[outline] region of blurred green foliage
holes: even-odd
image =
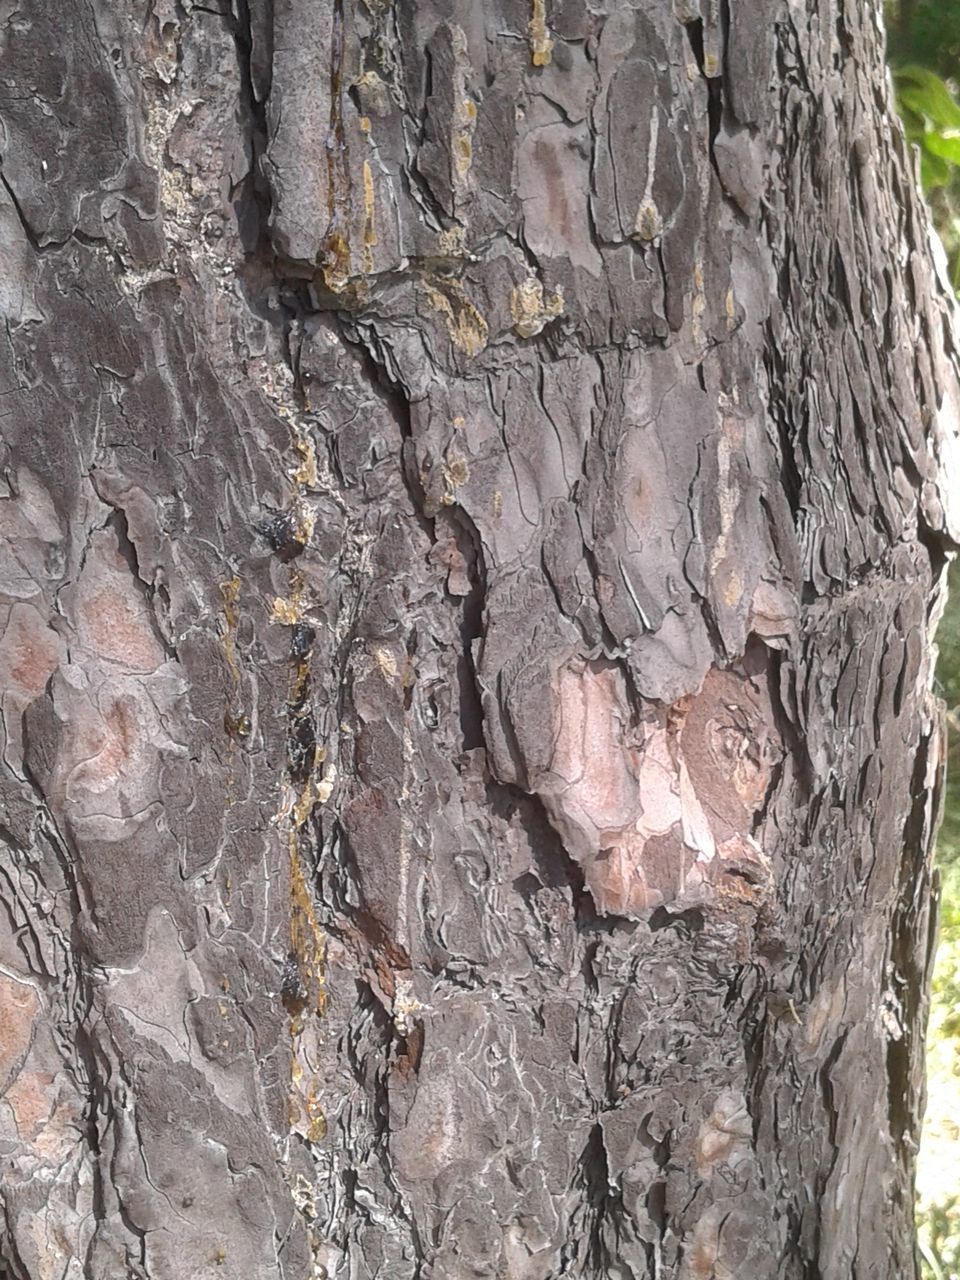
[[[938,851],[943,887],[943,899],[941,919],[943,927],[960,928],[960,563],[954,562],[950,569],[948,603],[937,633],[938,655],[936,690],[946,703],[948,724],[948,761],[944,816],[940,834]]]
[[[919,147],[921,180],[949,261],[951,280],[956,291],[960,285],[960,108],[948,83],[933,72],[916,64],[909,64],[894,69],[893,76],[898,105],[908,139]]]
[[[938,691],[946,703],[948,719],[948,757],[944,818],[938,841],[937,859],[941,880],[941,920],[927,1041],[928,1101],[918,1171],[918,1228],[925,1280],[960,1280],[960,572],[955,564],[950,575],[950,598],[937,636],[940,652],[937,670]],[[954,289],[960,291],[960,0],[887,0],[888,57],[905,134],[919,149],[921,179],[936,227],[947,254]]]
[[[944,819],[938,841],[937,858],[941,880],[941,922],[933,984],[927,1047],[928,1100],[918,1172],[918,1223],[924,1280],[960,1280],[960,570],[955,562],[950,575],[950,599],[938,633],[940,652],[937,670],[938,691],[948,707],[948,753]]]
[[[955,78],[960,72],[960,0],[900,0],[899,4],[887,3],[888,47],[898,105],[908,139],[918,146],[923,187],[947,255],[954,289],[960,289],[960,109]]]
[[[914,63],[935,72],[945,79],[955,76],[960,65],[960,0],[888,0],[885,6],[888,36],[888,58],[892,65],[899,66]]]

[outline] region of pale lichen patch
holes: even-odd
[[[442,464],[442,473],[447,489],[447,494],[452,500],[456,490],[462,487],[469,480],[469,469],[466,460],[458,455],[453,455],[446,458]]]
[[[470,171],[473,155],[472,139],[477,117],[477,106],[471,97],[461,97],[454,106],[454,137],[453,156],[456,175],[462,182],[466,181]]]
[[[486,347],[488,336],[488,326],[483,316],[466,295],[460,282],[445,280],[441,288],[424,280],[422,287],[429,305],[445,319],[450,339],[453,345],[472,358]]]
[[[396,652],[384,645],[374,645],[372,652],[380,672],[389,680],[396,680],[399,670]]]
[[[378,242],[375,223],[375,189],[372,170],[369,161],[365,159],[362,166],[364,201],[364,231],[363,235],[364,251],[364,268],[368,273],[374,270],[373,248]]]
[[[470,175],[474,159],[473,139],[478,113],[477,103],[469,89],[469,78],[473,70],[467,38],[463,28],[451,23],[448,30],[451,45],[452,59],[450,92],[452,101],[447,134],[449,177],[454,212],[461,226],[465,224],[465,209],[470,197]]]
[[[424,1007],[422,1003],[415,997],[410,979],[404,976],[399,976],[396,980],[393,1001],[393,1016],[394,1024],[399,1034],[406,1036],[412,1031],[417,1014],[421,1013]]]
[[[635,222],[634,233],[635,238],[647,242],[652,241],[663,234],[663,219],[652,198],[643,201],[639,207]]]
[[[325,285],[332,293],[344,293],[351,281],[351,254],[348,237],[335,226],[324,239],[320,257],[321,271]]]
[[[292,626],[302,619],[302,603],[296,599],[287,599],[276,597],[273,601],[270,616],[271,621],[286,626]]]
[[[731,331],[736,325],[737,312],[734,292],[731,288],[726,291],[724,302],[724,307],[726,318],[728,331]]]
[[[547,324],[562,314],[564,302],[562,288],[558,287],[550,297],[546,297],[542,282],[531,274],[518,286],[510,291],[510,308],[514,330],[520,338],[530,338],[540,333]]]
[[[466,253],[466,228],[460,224],[455,224],[450,227],[442,229],[438,234],[438,246],[441,256],[460,257]]]
[[[292,474],[292,479],[296,485],[308,487],[316,487],[318,480],[318,473],[316,451],[312,442],[304,436],[298,434],[294,441],[295,447],[300,457],[300,463]]]
[[[308,994],[303,1007],[312,1007],[316,1013],[322,1014],[325,1005],[324,976],[324,960],[326,945],[326,937],[318,922],[311,897],[304,874],[295,834],[292,830],[287,838],[289,842],[292,908],[291,923],[291,947],[297,959],[300,979]],[[302,1024],[295,1018],[295,1029],[300,1029]]]
[[[531,53],[531,61],[534,66],[540,67],[548,65],[551,61],[554,41],[549,37],[546,20],[546,5],[545,0],[532,0],[532,15],[528,24],[528,30]]]

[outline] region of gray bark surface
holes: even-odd
[[[958,399],[951,313],[936,291],[912,161],[892,120],[875,6],[825,0],[214,0],[20,1],[1,4],[0,670],[0,1135],[4,1267],[12,1279],[545,1280],[903,1280],[915,1274],[912,1211],[941,734],[930,652],[946,555],[960,542],[960,509],[948,501]]]

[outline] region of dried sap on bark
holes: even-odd
[[[758,904],[770,889],[770,863],[754,834],[763,810],[773,770],[782,753],[762,662],[752,660],[732,669],[710,669],[699,692],[669,705],[645,704],[638,715],[631,702],[622,670],[614,663],[574,660],[559,668],[554,685],[554,745],[549,767],[532,782],[569,853],[583,868],[586,885],[601,913],[637,916],[660,906],[684,907],[730,899]]]

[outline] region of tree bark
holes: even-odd
[[[912,1205],[942,728],[929,685],[943,569],[960,531],[944,478],[956,463],[956,361],[950,307],[936,291],[914,168],[891,114],[877,11],[845,0],[239,0],[19,2],[2,6],[2,626],[0,1062],[4,1266],[18,1280],[609,1278],[613,1280],[900,1280],[915,1275]]]

